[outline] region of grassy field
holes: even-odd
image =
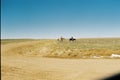
[[[99,39],[79,39],[78,38],[76,42],[69,42],[69,40],[66,40],[62,42],[58,41],[54,39],[49,40],[47,39],[14,39],[2,40],[1,43],[1,77],[2,75],[1,80],[99,80],[103,78],[108,77],[115,74],[120,72],[120,58],[111,58],[110,56],[113,54],[119,54],[120,56],[120,38],[103,38]]]
[[[1,39],[1,44],[6,44],[11,43],[15,43],[27,41],[33,41],[35,39]]]
[[[59,41],[53,49],[55,49],[52,51],[58,51],[58,50],[61,52],[56,53],[56,56],[67,57],[73,57],[80,58],[78,57],[83,57],[87,58],[85,57],[96,56],[110,56],[112,54],[120,54],[120,39],[116,38],[117,39],[113,38],[103,38],[99,39],[79,39],[75,42],[70,42],[66,41],[62,43],[59,43]]]
[[[60,42],[56,40],[43,40],[27,39],[18,39],[2,40],[1,43],[4,44],[19,42],[28,41],[39,41],[39,43],[34,45],[26,46],[19,48],[18,52],[22,54],[26,54],[25,52],[29,53],[27,52],[33,52],[33,53],[37,55],[36,56],[42,53],[42,52],[44,53],[43,56],[45,57],[49,57],[66,58],[83,58],[102,57],[104,56],[105,59],[105,57],[107,58],[113,54],[120,54],[120,38],[85,38],[87,39],[83,38],[85,39],[78,39],[74,42],[70,42],[66,39],[65,41],[61,42]],[[27,51],[24,50],[26,49]],[[30,54],[32,55],[32,53]]]

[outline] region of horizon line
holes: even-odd
[[[56,38],[1,38],[1,41],[2,39],[58,39],[59,37]],[[75,39],[84,39],[85,38],[86,39],[86,38],[120,38],[120,37],[80,37]],[[69,38],[66,38],[66,39],[69,39]],[[64,37],[65,38],[65,37]]]

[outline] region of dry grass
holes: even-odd
[[[33,39],[27,40],[23,39],[19,40],[2,40],[2,44],[4,45],[5,44],[18,42],[31,41],[38,42],[34,44],[32,44],[21,46],[16,47],[12,49],[12,54],[13,52],[20,55],[33,56],[40,56],[49,57],[66,58],[93,58],[93,56],[100,57],[104,56],[104,58],[108,58],[108,56],[111,56],[113,54],[120,54],[120,38],[93,38],[95,39],[91,38],[93,39],[77,39],[77,41],[75,42],[70,42],[67,40],[66,40],[62,42],[60,42],[56,40],[31,40]]]
[[[36,39],[2,39],[1,42],[2,46],[3,45],[10,43],[15,43],[28,41],[34,41]]]
[[[59,42],[56,40],[10,40],[6,40],[6,42],[2,41],[1,48],[1,79],[4,80],[97,80],[111,75],[115,73],[120,72],[120,59],[86,59],[87,58],[91,58],[91,56],[102,55],[102,56],[105,55],[105,56],[110,55],[113,53],[112,52],[117,54],[117,50],[119,55],[119,53],[120,39],[80,39],[75,42],[70,42],[67,40],[63,42]],[[53,58],[46,58],[48,57],[55,57]],[[66,58],[64,59],[60,59],[62,58]],[[71,58],[70,59],[66,59],[67,58]],[[85,58],[85,59],[81,59],[81,58]],[[80,59],[75,59],[78,58]]]
[[[70,42],[67,40],[63,42],[57,42],[52,45],[52,52],[51,50],[50,54],[47,55],[47,57],[56,57],[71,58],[89,58],[93,56],[106,56],[106,57],[111,55],[112,54],[120,54],[120,38],[99,38],[97,39],[79,39],[75,42]]]

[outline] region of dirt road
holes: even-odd
[[[34,45],[41,42],[37,41],[37,42],[34,41],[30,42],[25,42],[2,45],[1,48],[2,49],[1,58],[2,61],[1,62],[2,70],[1,68],[2,74],[2,80],[96,80],[104,77],[109,76],[115,73],[120,72],[120,59],[63,59],[51,58],[47,58],[39,56],[26,56],[30,54],[30,55],[36,53],[38,49],[38,47],[41,49],[43,46],[38,46],[36,47],[34,46],[34,50],[33,48],[33,44]],[[22,49],[26,50],[25,53],[28,53],[25,55],[19,55],[21,54],[20,50]],[[32,49],[36,52],[33,52],[29,51],[26,47],[29,47],[29,49]],[[44,47],[49,45],[44,43]],[[31,46],[32,45],[32,48]]]

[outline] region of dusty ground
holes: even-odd
[[[1,64],[2,80],[96,80],[104,77],[109,76],[115,73],[120,72],[120,59],[65,59],[51,58],[46,58],[41,56],[45,54],[41,54],[43,53],[46,53],[47,51],[46,47],[49,46],[50,42],[49,44],[41,43],[38,41],[32,41],[28,42],[12,43],[9,44],[1,45]],[[33,46],[39,43],[39,44],[44,44],[40,46]],[[39,55],[35,54],[39,52]],[[28,46],[29,48],[29,49],[27,48]],[[41,50],[42,48],[42,52]],[[21,51],[22,49],[22,53]],[[26,54],[23,54],[24,53]]]

